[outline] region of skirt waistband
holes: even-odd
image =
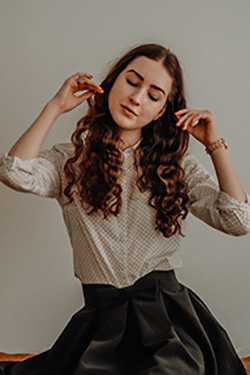
[[[82,284],[83,292],[86,306],[96,306],[105,305],[105,302],[111,299],[128,299],[139,293],[143,294],[143,291],[147,291],[152,294],[155,293],[155,288],[159,286],[164,288],[171,292],[175,292],[180,289],[180,285],[176,277],[174,270],[168,271],[153,271],[137,280],[135,283],[130,286],[118,288],[110,284]]]

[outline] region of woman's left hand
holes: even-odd
[[[187,131],[206,147],[220,138],[217,128],[214,116],[212,112],[208,110],[197,110],[189,108],[184,109],[175,112],[175,116],[179,119],[175,126],[182,127],[182,131]]]

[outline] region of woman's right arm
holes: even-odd
[[[40,152],[41,148],[46,137],[53,125],[55,121],[60,115],[73,109],[92,96],[96,92],[102,94],[104,91],[98,84],[92,81],[93,76],[85,73],[77,73],[67,79],[56,94],[46,105],[38,117],[34,122],[24,133],[12,147],[8,154],[10,156],[16,156],[23,160],[28,160],[37,157]],[[74,95],[80,91],[84,91],[84,93],[78,96]]]

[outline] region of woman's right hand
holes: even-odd
[[[58,108],[59,114],[61,114],[69,111],[80,105],[84,101],[88,99],[96,92],[103,94],[104,90],[98,84],[91,80],[93,77],[92,75],[85,73],[77,73],[65,80],[62,86],[56,94],[51,100],[50,102],[55,104]],[[74,94],[81,91],[84,91],[84,93],[78,96]]]

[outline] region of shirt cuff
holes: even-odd
[[[1,166],[1,162],[7,170],[19,170],[24,171],[28,173],[31,173],[33,168],[33,164],[32,159],[27,160],[23,160],[16,156],[11,156],[7,154],[9,153],[4,153],[0,158],[0,164]]]
[[[238,209],[249,210],[250,212],[250,197],[247,192],[246,195],[246,202],[242,202],[232,197],[226,193],[222,191],[220,191],[218,199],[218,208],[224,210],[231,210]]]

